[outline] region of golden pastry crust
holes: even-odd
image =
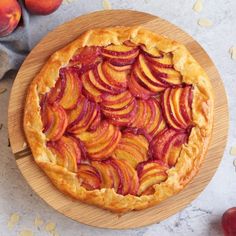
[[[95,29],[83,33],[79,38],[60,50],[54,53],[46,63],[40,72],[34,79],[29,87],[25,106],[24,119],[24,128],[26,136],[36,162],[44,171],[59,190],[81,201],[91,204],[116,212],[125,212],[133,210],[140,210],[155,205],[169,197],[179,192],[196,174],[206,154],[212,133],[213,119],[213,96],[211,84],[209,78],[201,67],[195,60],[184,46],[170,39],[139,27],[113,27],[115,28]],[[171,52],[173,55],[174,68],[181,73],[183,80],[186,84],[190,84],[194,87],[192,107],[192,116],[194,124],[187,143],[182,146],[182,149],[176,165],[167,171],[168,177],[166,181],[155,185],[155,193],[151,195],[134,196],[129,194],[124,196],[116,193],[113,189],[104,189],[88,191],[80,185],[76,174],[56,164],[56,156],[46,147],[46,135],[42,132],[43,128],[40,113],[40,95],[44,94],[54,86],[59,74],[59,69],[67,64],[78,49],[87,46],[106,46],[110,44],[119,45],[127,40],[139,44],[144,44],[148,49],[155,47],[166,53]]]

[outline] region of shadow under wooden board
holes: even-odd
[[[213,63],[207,54],[195,40],[179,28],[164,20],[152,15],[140,12],[125,10],[111,10],[91,13],[77,18],[58,27],[41,40],[37,46],[30,53],[19,70],[12,89],[9,106],[8,117],[9,134],[12,150],[15,155],[17,164],[21,172],[29,184],[36,193],[52,207],[63,214],[79,222],[89,225],[99,227],[117,229],[125,229],[139,227],[159,222],[176,213],[191,203],[206,186],[213,176],[221,160],[227,139],[228,121],[228,115],[227,100],[224,88],[218,72]],[[51,54],[75,39],[83,32],[92,28],[101,27],[117,26],[118,25],[129,26],[140,25],[149,29],[159,34],[163,34],[184,44],[205,70],[211,79],[216,96],[215,105],[215,118],[213,135],[211,144],[205,160],[199,173],[189,185],[179,194],[168,199],[157,206],[141,211],[134,211],[123,215],[119,215],[100,209],[96,207],[81,203],[61,193],[54,187],[46,176],[37,166],[34,162],[29,148],[25,147],[26,140],[23,133],[22,122],[23,112],[27,88],[34,77]]]

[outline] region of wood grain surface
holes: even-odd
[[[8,124],[10,141],[13,153],[15,154],[17,165],[28,183],[36,193],[52,207],[63,214],[79,222],[93,226],[116,229],[122,229],[139,227],[159,222],[176,213],[185,207],[195,199],[207,185],[213,176],[221,160],[227,139],[228,121],[228,111],[226,94],[221,80],[216,68],[207,54],[203,49],[193,38],[177,27],[164,20],[152,15],[140,12],[125,10],[112,10],[108,11],[100,11],[79,17],[58,27],[41,40],[39,44],[33,49],[24,62],[19,71],[16,78],[12,89],[11,94],[8,112]],[[118,25],[129,26],[140,25],[149,29],[159,34],[165,35],[182,43],[187,47],[194,57],[206,71],[212,82],[215,95],[215,117],[212,141],[206,158],[199,173],[189,185],[179,194],[168,199],[155,207],[140,211],[135,211],[121,215],[114,214],[96,207],[81,203],[61,193],[52,185],[50,181],[34,162],[29,148],[25,146],[26,142],[22,126],[23,111],[25,102],[25,97],[27,89],[30,83],[50,55],[70,42],[75,39],[83,32],[92,28],[101,27],[117,26]]]

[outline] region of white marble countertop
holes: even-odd
[[[176,235],[185,236],[194,235],[199,235],[203,236],[208,235],[217,236],[222,234],[220,227],[220,222],[221,216],[225,210],[232,206],[236,206],[236,172],[232,162],[236,157],[230,156],[229,151],[231,146],[236,145],[236,134],[235,130],[236,118],[236,61],[230,59],[229,48],[236,45],[236,0],[203,0],[203,10],[199,13],[193,12],[192,7],[196,0],[110,0],[113,9],[121,8],[124,9],[131,9],[148,12],[159,16],[175,24],[183,29],[197,40],[208,53],[213,60],[221,75],[225,85],[229,100],[230,114],[230,127],[228,143],[223,159],[214,177],[205,190],[187,208],[159,224],[155,224],[147,227],[123,231],[102,229],[90,227],[73,221],[62,215],[51,208],[44,202],[33,192],[17,169],[14,158],[8,145],[7,128],[7,107],[10,90],[14,77],[14,73],[7,75],[8,79],[5,79],[0,82],[0,88],[7,88],[6,92],[0,95],[0,123],[4,124],[0,132],[0,148],[1,152],[0,177],[0,235],[14,236],[19,235],[22,230],[27,229],[32,231],[34,235],[53,235],[45,231],[45,223],[50,222],[55,223],[58,234],[64,236],[106,236],[110,235],[125,236],[154,236],[159,235],[163,236]],[[51,15],[45,16],[43,24],[40,24],[41,17],[35,16],[31,18],[30,24],[32,36],[31,45],[35,45],[47,32],[51,30],[59,24],[86,13],[102,9],[101,1],[83,0],[75,0],[71,3],[63,4],[59,10]],[[10,230],[7,225],[9,217],[15,212],[20,215],[20,221]],[[209,18],[213,23],[212,27],[206,28],[199,26],[197,22],[199,18]],[[44,222],[42,226],[35,227],[34,222],[36,216],[41,216]],[[34,27],[37,23],[40,27]],[[57,21],[53,20],[57,17]]]

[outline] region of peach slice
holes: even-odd
[[[81,94],[81,90],[82,86],[81,82],[75,70],[68,68],[60,70],[60,74],[61,78],[66,81],[65,85],[65,89],[64,89],[62,98],[60,100],[59,104],[65,109],[71,109],[75,107],[77,103],[78,99]]]
[[[83,87],[82,91],[85,96],[91,100],[97,102],[97,103],[102,101],[101,96],[103,93],[94,86],[91,82],[89,78],[88,72],[86,73],[84,73],[81,78]]]
[[[118,126],[126,126],[130,125],[133,121],[135,117],[135,115],[137,108],[137,103],[135,99],[133,97],[132,100],[128,103],[122,103],[124,104],[123,107],[115,109],[116,108],[106,108],[102,107],[102,111],[105,116],[109,119],[109,122]],[[119,104],[119,106],[123,106],[121,105]]]
[[[100,109],[99,105],[95,103],[90,101],[86,98],[84,96],[80,96],[76,107],[72,110],[68,111],[68,120],[69,126],[68,124],[67,132],[76,135],[76,136],[90,128],[92,129],[97,127],[98,126],[101,119],[101,116]]]
[[[17,26],[20,20],[21,16],[21,8],[17,0],[1,0],[0,3],[0,37],[3,37],[8,35],[14,31],[14,30]]]
[[[131,93],[127,90],[121,93],[116,95],[106,94],[102,95],[102,101],[101,105],[103,109],[108,110],[118,110],[123,108],[127,106],[134,101],[134,98]]]
[[[145,130],[150,137],[151,139],[155,136],[166,127],[166,125],[162,115],[161,107],[157,99],[155,98],[150,98],[147,100],[138,100],[137,111],[134,122],[131,125],[136,128]]]
[[[108,124],[107,121],[103,121],[98,127],[97,130],[93,131],[87,131],[82,133],[77,136],[84,144],[86,148],[87,152],[92,160],[104,160],[108,158],[114,150],[119,142],[121,135],[119,129],[111,124]]]
[[[163,95],[162,103],[162,107],[166,120],[170,126],[176,129],[186,129],[192,125],[191,102],[192,104],[192,88],[191,86],[187,86],[183,88],[172,88],[166,89]]]
[[[57,164],[64,167],[70,171],[73,172],[77,172],[77,164],[80,163],[81,157],[81,152],[79,148],[78,147],[76,140],[71,137],[63,136],[58,140],[53,142],[48,142],[47,145],[50,150],[57,156]]]
[[[61,138],[65,131],[68,123],[67,115],[65,111],[60,105],[56,104],[52,105],[46,104],[45,106],[45,103],[41,109],[41,115],[44,129],[43,130],[47,138],[47,140],[54,141],[55,141]]]
[[[145,59],[152,64],[157,67],[164,68],[173,68],[173,66],[172,55],[169,53],[164,53],[166,54],[161,54],[161,56],[159,57],[152,57],[147,55],[146,54]]]
[[[119,143],[114,151],[112,155],[114,159],[124,160],[122,161],[128,162],[134,169],[138,164],[139,163],[145,161],[148,157],[148,143],[145,137],[141,135],[137,135],[130,133],[127,133],[123,134],[121,139]]]
[[[106,47],[101,49],[102,53],[102,54],[104,57],[113,58],[125,58],[136,57],[139,52],[139,48],[137,47],[132,47],[124,45],[110,45]]]
[[[62,68],[60,71],[60,77],[57,81],[55,85],[50,91],[48,95],[48,99],[49,103],[54,103],[54,102],[58,103],[65,109],[73,109],[76,105],[79,97],[81,93],[82,85],[82,84],[78,76],[78,73],[72,68]]]
[[[77,176],[82,187],[83,187],[87,190],[101,189],[101,178],[99,172],[92,166],[88,164],[80,164],[79,163],[78,168]]]
[[[146,123],[144,127],[149,135],[152,137],[154,137],[161,131],[166,127],[166,125],[162,115],[161,107],[158,101],[154,98],[151,98],[145,102],[149,103],[148,104],[150,108],[149,110],[151,114],[148,123]]]
[[[125,162],[121,160],[116,159],[112,159],[111,162],[114,167],[118,172],[120,176],[122,185],[120,184],[117,192],[120,194],[125,195],[129,194],[136,195],[138,189],[139,183],[137,173],[133,167],[127,162]]]
[[[140,184],[139,187],[137,194],[140,196],[140,195],[144,195],[153,194],[154,190],[153,186],[160,183],[165,181],[166,180],[168,176],[166,172],[168,169],[168,167],[163,163],[159,161],[145,161],[147,162],[140,163],[137,168],[138,175]]]
[[[61,5],[62,1],[63,0],[49,0],[51,1],[45,0],[39,0],[41,1],[35,0],[25,0],[25,5],[28,11],[33,14],[46,15],[51,14],[53,12]]]
[[[171,53],[167,54],[163,54],[163,56],[159,58],[154,58],[147,55],[146,54],[145,59],[148,63],[151,71],[154,76],[161,82],[165,84],[169,87],[170,86],[177,87],[175,86],[180,86],[182,82],[182,77],[180,73],[174,69],[173,61],[172,59],[173,57]]]
[[[94,161],[92,162],[92,166],[96,168],[96,169],[99,173],[101,177],[101,188],[113,188],[114,186],[113,176],[113,172],[111,170],[110,166],[105,164],[104,162]]]
[[[155,159],[162,160],[162,161],[170,166],[174,166],[175,165],[177,161],[182,148],[182,145],[187,142],[187,136],[188,136],[186,132],[181,130],[179,131],[169,128],[170,129],[166,129],[161,132],[152,140],[151,145],[152,152]]]
[[[128,86],[130,91],[133,95],[134,96],[138,98],[147,99],[151,96],[155,95],[155,93],[151,92],[139,79],[135,73],[133,72],[130,77],[129,81],[128,82]]]
[[[163,91],[167,85],[166,84],[162,78],[161,80],[162,75],[164,77],[165,77],[164,73],[163,75],[159,74],[160,75],[153,75],[151,68],[147,61],[146,61],[144,56],[141,54],[140,54],[134,68],[135,72],[137,76],[147,88],[148,87],[152,92],[156,93],[157,92]]]
[[[115,66],[119,66],[123,67],[124,66],[133,64],[135,60],[139,53],[139,48],[137,47],[132,47],[124,45],[110,45],[105,48],[102,48],[102,54],[109,62],[110,63]]]
[[[120,88],[120,90],[127,88],[127,82],[130,71],[130,67],[128,66],[118,67],[114,66],[108,62],[103,62],[102,67],[102,69],[103,73],[111,85]]]
[[[141,45],[140,44],[141,53],[145,55],[146,57],[146,55],[153,58],[161,58],[163,57],[163,53],[155,47],[149,48],[145,47],[147,46]]]
[[[108,75],[104,69],[104,67],[102,63],[101,63],[96,67],[94,68],[93,72],[96,79],[99,85],[109,90],[108,92],[114,94],[120,93],[120,92],[124,91],[125,87],[121,87],[122,84],[118,83],[115,83],[114,81],[119,79],[118,75],[112,80],[111,76]],[[126,73],[123,72],[124,78],[122,78],[123,80],[126,79]],[[121,73],[116,73],[119,74],[121,78],[122,77],[122,73],[120,72]]]

